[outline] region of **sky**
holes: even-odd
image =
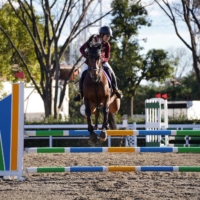
[[[148,17],[152,22],[152,26],[150,27],[143,27],[141,30],[140,28],[138,38],[141,42],[140,43],[144,48],[144,52],[146,52],[150,49],[154,48],[158,49],[159,48],[165,49],[174,48],[178,48],[182,47],[186,48],[185,46],[180,39],[176,36],[173,25],[172,24],[169,19],[164,12],[160,9],[156,3],[155,3],[150,6],[147,6],[146,8],[148,12],[149,16]],[[102,0],[102,9],[103,13],[105,13],[110,10],[110,5],[112,1],[113,0]],[[188,32],[186,27],[182,26],[181,31],[182,36],[189,42]],[[110,21],[110,17],[108,16],[102,20],[102,25],[109,25]],[[142,4],[146,5],[153,1],[154,0],[142,0]],[[62,38],[60,42],[64,41],[67,35],[69,34],[67,32],[62,34]],[[93,6],[96,7],[98,3],[97,4],[98,0],[94,1]],[[142,42],[143,37],[144,38],[148,39],[146,43]],[[7,0],[0,0],[1,4]],[[97,14],[99,11],[98,7],[95,12]],[[167,0],[170,1],[180,1],[178,0]],[[69,24],[65,24],[68,26],[69,28]],[[97,30],[93,32],[98,32],[98,30]],[[67,30],[69,30],[68,27]]]
[[[149,6],[145,6],[148,12],[148,17],[152,22],[152,26],[150,27],[142,27],[139,31],[138,38],[140,42],[140,44],[144,49],[144,53],[151,49],[163,49],[168,50],[172,48],[179,48],[183,47],[183,48],[187,49],[183,43],[177,36],[175,32],[174,28],[171,22],[164,12],[160,9],[156,3],[153,4]],[[111,9],[110,6],[112,0],[102,0],[102,10],[104,14]],[[190,43],[189,40],[188,31],[186,27],[185,28],[183,24],[180,24],[181,29],[181,34],[184,38],[184,39]],[[69,26],[68,22],[67,24],[66,22],[66,27],[61,37],[61,39],[59,43],[62,44],[68,36]],[[102,20],[102,25],[109,25],[110,21],[110,17],[108,16]],[[154,0],[141,0],[144,5],[148,4]],[[98,0],[97,0],[93,2],[93,7],[98,7],[97,5]],[[100,9],[96,8],[95,14],[98,14],[99,10]],[[94,32],[94,33],[98,33],[99,26]],[[142,39],[143,39],[146,38],[148,42],[143,42]],[[7,1],[5,0],[0,0],[1,3]],[[178,0],[167,0],[170,1],[180,1]]]
[[[179,39],[175,32],[173,24],[163,11],[159,8],[157,4],[154,3],[152,6],[146,7],[148,11],[149,15],[149,17],[148,17],[152,22],[152,26],[150,27],[142,28],[139,32],[139,37],[140,39],[144,38],[148,38],[146,43],[141,43],[142,46],[144,46],[146,52],[150,49],[154,48],[158,49],[159,48],[165,49],[176,48],[186,48],[182,41]],[[179,23],[179,29],[182,36],[189,43],[190,43],[189,38],[188,31],[184,24]]]
[[[152,21],[152,25],[149,27],[142,27],[139,31],[138,38],[140,42],[140,45],[144,47],[144,52],[146,52],[151,49],[155,48],[156,49],[160,49],[181,48],[186,48],[182,41],[178,38],[176,34],[172,23],[166,15],[159,7],[156,3],[155,3],[151,5],[146,7],[146,8],[148,12],[148,19]],[[187,29],[181,22],[179,26],[181,34],[184,38],[184,39],[190,43]],[[103,24],[104,24],[108,25],[110,22],[108,17],[107,19],[103,19]],[[110,8],[109,2],[106,6],[104,3],[103,9],[106,10]],[[150,0],[142,0],[142,1],[145,5],[147,4],[149,5]],[[143,39],[146,38],[148,42],[143,42],[142,39]],[[173,0],[168,0],[171,1]]]
[[[152,25],[149,27],[142,27],[139,31],[138,37],[140,45],[141,46],[145,49],[140,53],[144,54],[147,53],[148,50],[153,49],[163,49],[169,52],[170,53],[174,53],[175,50],[183,47],[190,56],[190,52],[183,42],[179,39],[175,32],[174,26],[168,17],[160,7],[155,3],[149,6],[146,7],[146,8],[148,12],[148,19],[152,21]],[[188,32],[187,28],[184,23],[180,21],[178,25],[181,36],[190,44],[190,41]],[[192,67],[188,65],[188,67],[183,74],[184,75],[191,71]],[[103,19],[103,24],[107,25],[111,22],[107,19]],[[149,5],[149,1],[154,1],[152,0],[142,0],[142,1],[145,5],[147,4]],[[142,81],[142,84],[146,85],[147,83],[146,81]],[[144,42],[143,42],[144,37],[148,41]],[[178,0],[167,0],[170,1],[180,1]],[[109,5],[106,6],[108,7],[103,7],[109,9]],[[186,60],[189,57],[185,57]]]

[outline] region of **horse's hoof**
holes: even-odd
[[[93,143],[97,143],[97,134],[95,132],[91,132],[90,135],[90,139]]]
[[[101,131],[100,135],[100,139],[103,143],[104,142],[107,140],[107,132],[105,131]]]

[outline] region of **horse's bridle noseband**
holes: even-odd
[[[97,65],[93,66],[89,66],[89,65],[88,63],[88,67],[89,75],[90,77],[93,82],[100,82],[100,76],[102,69],[101,63],[99,67],[95,66]],[[88,53],[88,57],[91,59],[92,59],[93,62],[95,62],[100,59],[100,51],[99,51],[95,53]],[[98,71],[98,74],[96,78],[94,76],[92,72],[93,70],[96,71]]]

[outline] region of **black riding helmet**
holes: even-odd
[[[108,35],[112,37],[113,35],[112,36],[112,32],[111,28],[107,26],[104,26],[100,28],[99,33],[100,34],[104,34]]]

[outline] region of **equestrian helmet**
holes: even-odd
[[[100,34],[104,34],[108,35],[112,37],[113,35],[112,36],[112,32],[111,28],[107,26],[104,26],[100,28],[99,33]]]

